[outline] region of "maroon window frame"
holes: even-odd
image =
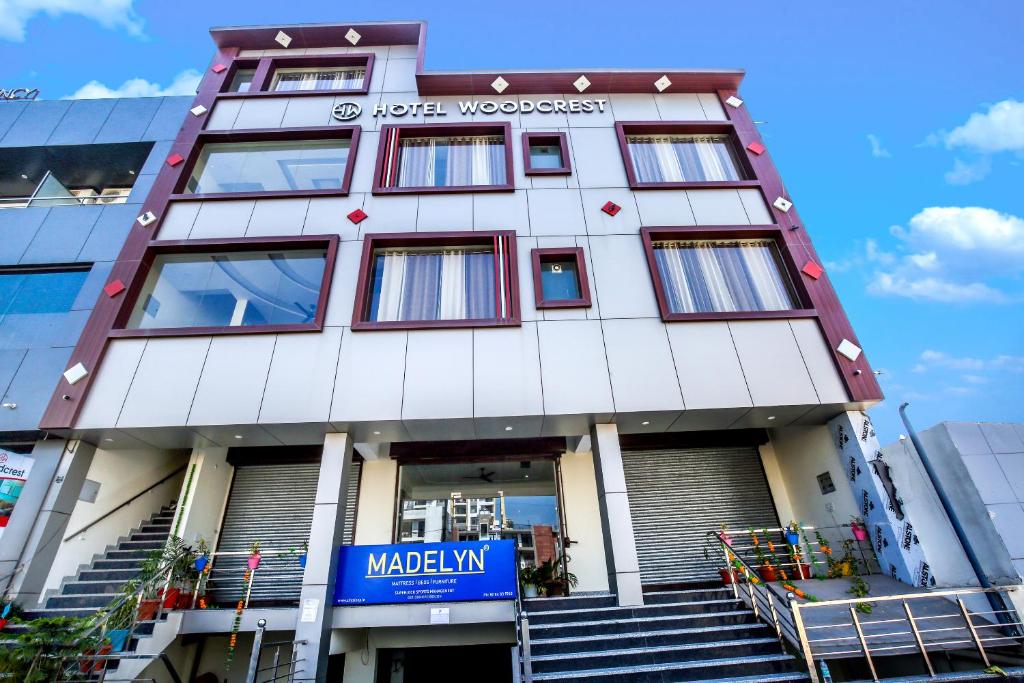
[[[720,188],[733,188],[756,187],[760,185],[753,167],[739,142],[734,125],[729,122],[709,122],[705,121],[685,122],[637,121],[639,122],[615,122],[616,133],[630,188],[634,190],[653,189]],[[724,134],[730,138],[740,170],[746,179],[735,181],[649,182],[639,182],[630,154],[626,138],[630,135],[652,135],[688,134],[706,135]]]
[[[204,132],[198,135],[196,143],[192,147],[184,166],[169,200],[209,200],[288,197],[333,196],[348,196],[362,127],[357,125],[340,126],[255,129],[228,131]],[[350,144],[346,167],[340,188],[219,193],[186,193],[185,189],[204,146],[215,143],[235,143],[281,141],[336,140],[349,138]]]
[[[686,226],[682,227],[641,227],[641,237],[661,318],[666,322],[817,317],[816,313],[781,230],[776,226]],[[692,313],[674,312],[670,309],[654,253],[654,242],[664,240],[734,240],[739,239],[770,239],[774,241],[779,252],[783,273],[787,276],[790,289],[799,308],[777,311],[696,312]]]
[[[108,336],[112,338],[136,338],[255,334],[322,331],[340,238],[337,234],[301,236],[258,238],[241,238],[152,241],[139,264],[137,275],[133,280]],[[215,252],[234,253],[261,250],[302,250],[325,248],[325,266],[318,297],[316,314],[312,323],[256,325],[252,326],[128,329],[126,327],[157,256],[166,255]]]
[[[540,309],[549,309],[591,307],[592,303],[583,249],[578,247],[566,247],[564,248],[536,248],[531,250],[535,299],[535,308]],[[543,295],[542,278],[542,266],[543,262],[572,259],[575,263],[577,278],[581,298],[575,299],[545,299]]]
[[[419,124],[391,124],[381,125],[380,138],[374,172],[372,194],[415,194],[514,191],[514,174],[513,170],[510,122],[497,122],[493,123],[441,123]],[[490,185],[411,187],[383,187],[382,178],[385,168],[385,157],[390,156],[390,162],[397,165],[398,140],[406,138],[416,137],[471,136],[474,135],[503,135],[505,154],[506,180],[504,184]],[[391,132],[397,130],[398,138],[389,144]]]
[[[567,136],[565,132],[522,132],[522,139],[524,170],[525,175],[571,175],[572,171],[567,141]],[[544,168],[533,168],[530,153],[530,147],[533,142],[548,145],[559,145],[562,163],[561,167],[548,169]]]
[[[222,92],[218,95],[218,99],[233,99],[251,97],[295,97],[338,94],[363,95],[368,93],[375,57],[374,53],[348,53],[333,55],[300,55],[267,57],[256,59],[244,59],[234,61],[224,83]],[[331,68],[334,67],[364,67],[366,71],[361,88],[351,89],[327,89],[300,91],[269,91],[275,71],[281,68]],[[238,69],[255,69],[252,83],[248,92],[227,92]]]
[[[480,328],[519,326],[521,322],[519,295],[516,238],[515,231],[499,230],[495,231],[474,231],[411,233],[370,233],[365,236],[359,268],[352,323],[352,330]],[[374,253],[377,249],[388,248],[435,246],[493,246],[496,254],[502,252],[505,257],[503,261],[495,260],[495,278],[503,277],[505,281],[505,299],[507,314],[504,318],[450,320],[396,321],[368,321],[369,308],[372,297],[371,279],[373,273]],[[496,297],[501,288],[495,287]],[[496,312],[500,310],[500,306],[496,306]]]

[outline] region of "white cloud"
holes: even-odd
[[[988,383],[988,378],[983,376],[970,374],[962,375],[962,379],[967,383],[976,385]]]
[[[202,75],[194,69],[188,69],[178,74],[169,85],[165,88],[158,84],[141,78],[136,78],[126,81],[117,88],[111,88],[95,80],[88,83],[79,88],[76,92],[64,99],[90,99],[132,97],[149,97],[183,95],[194,95],[200,82]]]
[[[969,357],[956,357],[944,352],[931,349],[927,349],[920,354],[919,360],[926,366],[937,366],[950,369],[967,370],[982,370],[986,365],[985,360]]]
[[[927,349],[920,354],[917,364],[913,368],[914,373],[924,373],[934,368],[966,372],[962,377],[965,383],[976,385],[988,383],[991,378],[981,373],[1003,373],[1007,372],[1024,373],[1024,356],[1016,356],[1003,354],[990,358],[963,357],[955,356],[945,352],[932,349]]]
[[[1008,99],[989,106],[987,113],[973,113],[964,124],[943,135],[946,148],[964,148],[983,153],[994,153],[1008,151],[1024,152],[1024,102]]]
[[[134,11],[133,4],[134,0],[0,0],[0,38],[21,43],[26,39],[26,28],[29,21],[38,15],[45,14],[52,18],[56,18],[62,15],[75,15],[95,21],[107,29],[122,29],[134,36],[141,36],[143,31],[143,19]]]
[[[881,250],[875,242],[869,240],[866,246],[866,261],[877,265],[867,289],[873,294],[952,303],[1007,303],[1019,299],[1020,295],[1004,291],[991,280],[1001,278],[1017,280],[1024,274],[1024,219],[982,207],[928,207],[912,217],[907,227],[893,226],[889,232],[899,240],[900,256]]]
[[[880,158],[887,158],[891,157],[891,153],[886,149],[883,146],[879,137],[873,134],[868,134],[867,137],[871,147],[871,153],[873,157]]]
[[[947,183],[954,185],[967,185],[981,180],[988,176],[991,170],[991,161],[989,157],[985,156],[972,163],[966,163],[959,159],[954,159],[954,167],[945,173],[944,178]]]

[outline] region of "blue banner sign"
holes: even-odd
[[[340,546],[334,605],[366,605],[516,599],[517,575],[515,556],[515,542],[511,540],[491,540],[487,541],[406,544]]]

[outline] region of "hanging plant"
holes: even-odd
[[[791,521],[784,530],[785,539],[788,545],[793,546],[798,546],[800,541],[800,527],[799,523],[795,521]]]
[[[225,661],[225,672],[229,672],[232,664],[237,646],[238,636],[245,604],[243,598],[237,602],[236,611],[229,637],[228,649]],[[244,575],[244,583],[248,583],[249,572],[247,570]]]
[[[262,559],[261,552],[261,542],[257,540],[250,545],[250,555],[248,559],[248,567],[250,570],[254,570],[258,568]]]

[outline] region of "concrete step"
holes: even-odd
[[[109,551],[104,555],[104,559],[111,560],[137,560],[140,564],[151,554],[152,550],[142,549],[125,549],[123,550],[113,550]]]
[[[103,558],[94,561],[89,569],[84,571],[99,571],[126,570],[139,571],[144,558],[110,559],[105,556]]]
[[[621,649],[635,646],[641,642],[649,646],[671,646],[684,647],[693,644],[727,640],[771,637],[775,634],[767,625],[760,623],[717,625],[709,627],[657,630],[644,630],[618,634],[606,634],[560,638],[533,638],[534,631],[531,627],[531,655],[540,656],[589,652],[610,649]]]
[[[77,578],[77,582],[110,581],[124,583],[140,575],[141,569],[134,567],[130,568],[100,569],[94,567],[90,569],[81,571]]]
[[[550,638],[635,633],[640,631],[667,630],[700,627],[708,627],[756,623],[756,619],[747,608],[727,611],[710,613],[622,618],[618,619],[594,619],[587,621],[579,621],[538,624],[530,624],[531,635],[540,638]]]
[[[796,671],[795,659],[788,655],[777,654],[763,656],[731,657],[659,664],[645,664],[570,671],[559,671],[534,674],[533,681],[560,681],[577,680],[598,681],[604,683],[652,683],[719,680],[740,677],[761,681],[771,680],[770,676],[774,674],[789,674]]]
[[[732,590],[725,588],[697,588],[697,589],[663,591],[644,592],[643,596],[645,605],[668,603],[674,603],[688,601],[696,601],[722,599],[735,599]]]
[[[616,597],[613,593],[605,595],[592,595],[546,598],[530,598],[522,600],[524,609],[531,615],[541,612],[604,607],[611,607],[616,605]]]
[[[93,610],[107,606],[116,597],[116,593],[105,593],[107,594],[79,595],[60,595],[48,598],[45,604],[45,610],[66,608],[69,609],[82,609],[93,608]]]
[[[121,550],[143,550],[150,551],[163,549],[165,544],[165,540],[143,540],[139,541],[133,540],[119,542],[116,549]]]
[[[654,617],[693,614],[708,614],[733,611],[742,608],[743,603],[735,599],[730,595],[728,600],[713,600],[666,603],[628,607],[598,607],[580,610],[553,610],[529,614],[531,626],[552,623],[569,623],[591,621],[595,619],[620,619],[639,618],[644,619]]]
[[[672,665],[707,660],[716,660],[724,657],[739,658],[769,656],[779,654],[779,644],[776,638],[766,637],[739,640],[717,641],[689,645],[681,647],[675,645],[651,646],[643,644],[633,647],[568,654],[564,653],[531,657],[533,671],[537,673],[599,670],[616,667],[647,665]]]
[[[60,595],[68,596],[77,595],[108,594],[120,594],[126,581],[111,581],[107,580],[91,581],[85,581],[79,580],[67,583],[62,587]]]

